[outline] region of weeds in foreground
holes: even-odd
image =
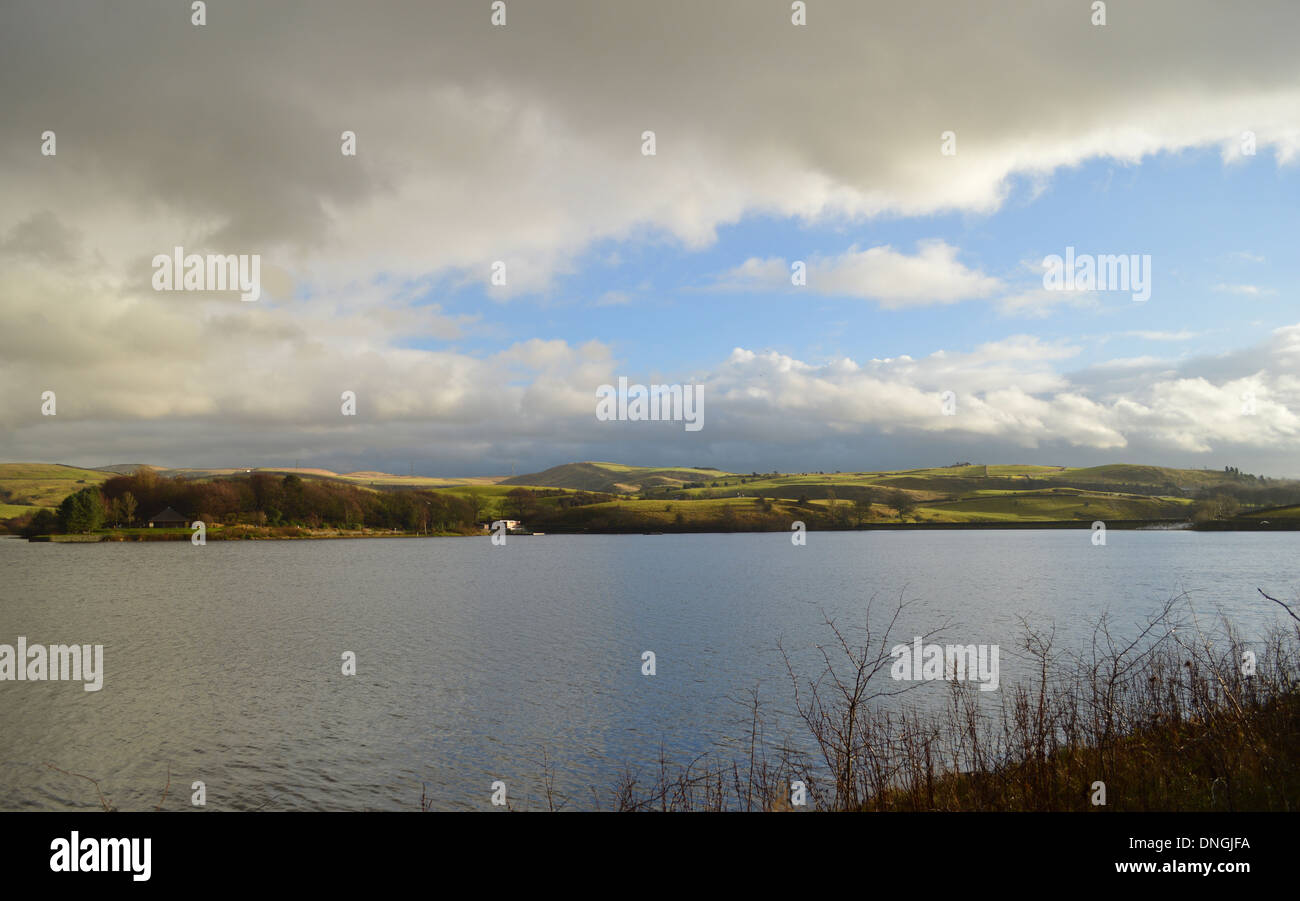
[[[767,741],[756,693],[743,757],[731,761],[712,754],[675,767],[663,755],[648,778],[628,769],[611,793],[608,806],[616,810],[790,810],[794,783],[806,785],[807,808],[827,810],[915,811],[1176,810],[1293,810],[1300,806],[1300,692],[1297,685],[1300,625],[1275,629],[1261,642],[1247,644],[1225,617],[1210,630],[1183,595],[1168,602],[1130,636],[1117,636],[1109,616],[1100,617],[1083,652],[1068,654],[1057,648],[1054,631],[1040,631],[1023,622],[1018,651],[1032,675],[1001,690],[991,704],[968,682],[950,681],[944,710],[888,700],[901,691],[886,673],[901,603],[880,631],[867,624],[854,632],[826,622],[833,640],[819,649],[824,668],[813,678],[799,677],[785,655],[796,711],[816,752],[809,756]],[[1105,783],[1105,805],[1096,804],[1098,783]],[[1260,591],[1297,620],[1292,607]]]

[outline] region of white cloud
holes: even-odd
[[[1276,293],[1270,289],[1264,288],[1259,286],[1250,284],[1227,284],[1222,283],[1214,285],[1214,290],[1221,293],[1227,293],[1240,295],[1255,296]]]
[[[1117,369],[1148,369],[1152,367],[1167,366],[1169,362],[1160,358],[1148,355],[1139,357],[1121,358],[1115,358],[1095,364],[1093,368],[1102,370]]]
[[[1096,309],[1101,305],[1097,292],[1077,290],[1049,290],[1041,287],[1010,294],[997,298],[996,306],[1003,315],[1030,318],[1045,318],[1058,307],[1065,306],[1081,309]]]
[[[1267,344],[1242,353],[1241,364],[1251,361],[1259,368],[1216,380],[1197,373],[1214,365],[1213,359],[1174,364],[1154,358],[1110,361],[1068,378],[1047,364],[1072,357],[1078,348],[1021,335],[987,344],[967,353],[938,352],[918,359],[907,357],[858,363],[847,359],[816,366],[776,353],[737,349],[708,381],[715,416],[741,427],[747,439],[792,440],[796,435],[811,440],[823,433],[943,434],[947,437],[974,436],[1030,448],[1057,444],[1109,452],[1137,445],[1155,451],[1204,453],[1223,448],[1271,449],[1283,454],[1300,439],[1300,377],[1284,374],[1300,355],[1300,325],[1278,330]],[[947,389],[957,396],[957,415],[942,416],[940,396]],[[1245,413],[1245,397],[1251,397],[1253,412]],[[1128,378],[1137,369],[1146,369],[1137,380]],[[1110,383],[1119,374],[1127,381]]]
[[[954,303],[968,299],[986,297],[1002,289],[1001,281],[963,264],[957,259],[958,249],[941,240],[920,241],[915,255],[901,253],[888,244],[861,250],[855,245],[839,255],[830,257],[815,255],[806,261],[808,289],[822,295],[876,300],[885,309],[895,309]],[[751,258],[718,278],[718,287],[734,289],[754,288],[777,290],[791,287],[791,262],[781,258]]]
[[[631,296],[625,291],[612,290],[602,293],[592,304],[592,306],[599,307],[626,306],[631,303]]]
[[[1118,334],[1122,337],[1135,337],[1150,341],[1171,342],[1182,342],[1199,336],[1203,333],[1186,330],[1174,331],[1144,330],[1129,330]]]

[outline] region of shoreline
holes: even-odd
[[[1090,532],[1093,522],[1078,520],[1052,521],[908,522],[888,522],[870,523],[848,528],[817,528],[808,532],[921,531],[1042,530],[1074,529]],[[1107,530],[1140,531],[1251,532],[1300,532],[1300,520],[1256,521],[1217,521],[1202,523],[1166,520],[1104,520]],[[489,533],[476,533],[352,532],[329,530],[314,533],[300,527],[284,527],[297,530],[298,534],[223,534],[223,530],[210,530],[205,537],[211,541],[244,541],[457,538],[488,537]],[[86,534],[50,534],[26,538],[29,542],[70,544],[141,543],[191,540],[193,533],[190,529],[129,532],[109,531]],[[670,527],[652,530],[637,528],[616,528],[569,530],[551,528],[545,533],[511,532],[509,537],[543,537],[547,535],[648,535],[687,534],[790,534],[785,529],[698,529]],[[1,537],[22,538],[18,534]]]

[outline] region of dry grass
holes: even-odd
[[[1246,644],[1226,619],[1208,626],[1182,597],[1164,604],[1135,634],[1119,638],[1103,616],[1083,653],[1066,654],[1057,648],[1054,634],[1022,625],[1019,653],[1032,663],[1032,677],[1002,689],[997,703],[984,703],[971,683],[951,682],[944,711],[886,699],[900,691],[887,672],[900,604],[882,629],[845,630],[828,621],[831,641],[818,649],[825,668],[811,679],[789,670],[796,710],[816,752],[809,756],[767,742],[757,696],[742,758],[729,761],[714,755],[675,766],[663,757],[650,775],[627,771],[612,792],[609,805],[618,810],[789,810],[792,781],[807,784],[807,806],[813,809],[895,811],[1295,810],[1300,804],[1300,694],[1298,690],[1300,624],[1273,631],[1263,643]],[[1096,782],[1105,783],[1106,806],[1092,804]],[[1242,672],[1247,650],[1255,654],[1254,674]]]

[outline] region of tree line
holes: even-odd
[[[146,468],[133,474],[117,476],[100,485],[82,489],[64,499],[56,513],[40,510],[21,529],[22,534],[83,533],[99,529],[140,527],[168,506],[189,520],[210,524],[271,526],[445,532],[474,532],[482,503],[430,490],[405,489],[377,492],[351,485],[321,480],[305,480],[294,474],[253,473],[249,478],[219,478],[200,480],[166,477]]]

